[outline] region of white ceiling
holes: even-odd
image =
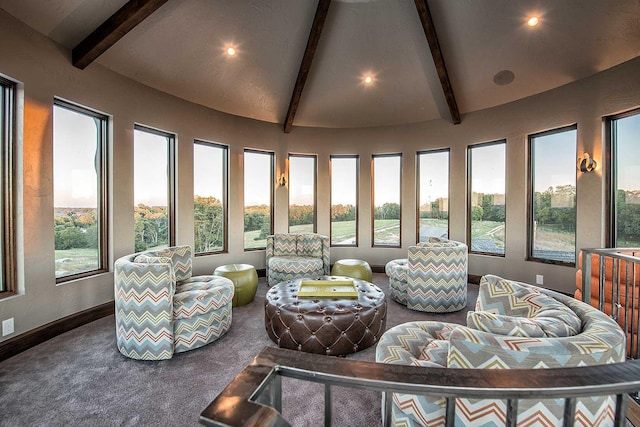
[[[97,63],[134,80],[176,96],[223,112],[283,124],[318,3],[314,0],[170,0],[97,59]],[[640,56],[640,0],[432,0],[428,2],[462,120],[465,113],[507,103],[575,81]],[[436,119],[450,120],[449,112],[413,0],[333,0],[294,122],[294,126],[340,127],[363,127],[410,123]],[[38,31],[70,49],[127,2],[122,0],[0,0],[0,7]],[[503,86],[493,83],[494,74],[509,69],[516,75],[513,83]],[[360,79],[367,71],[375,75],[375,83],[365,88]],[[539,15],[541,23],[533,29],[526,25],[526,19],[533,14]],[[224,54],[227,45],[234,45],[238,52],[233,58]]]

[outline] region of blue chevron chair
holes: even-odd
[[[385,272],[389,276],[391,296],[394,300],[413,310],[436,313],[458,311],[466,307],[467,295],[467,246],[460,242],[432,237],[428,242],[423,242],[408,248],[408,259],[398,259],[388,262],[385,267]]]
[[[308,233],[299,234],[289,233],[281,233],[268,236],[266,246],[266,275],[270,286],[286,281],[304,277],[312,278],[330,274],[330,253],[329,238],[320,234]]]
[[[415,321],[402,324],[385,331],[376,348],[376,362],[427,367],[475,369],[543,369],[616,363],[625,361],[625,334],[615,321],[604,313],[574,298],[535,286],[488,275],[482,277],[475,311],[467,312],[467,326],[435,321]],[[390,425],[408,427],[443,425],[446,402],[442,396],[393,393],[389,408],[383,409],[383,419],[390,417]],[[455,399],[455,426],[507,426],[507,408],[505,402],[487,399]],[[517,406],[517,426],[562,426],[564,421],[564,399],[534,401],[524,399]],[[576,402],[575,425],[604,427],[614,425],[614,396],[579,398]]]
[[[216,276],[192,276],[192,254],[190,246],[177,246],[164,249],[143,252],[125,256],[115,261],[114,276],[116,335],[118,349],[124,355],[133,359],[150,360],[170,359],[175,353],[191,350],[210,343],[225,334],[231,325],[234,284],[227,278]]]

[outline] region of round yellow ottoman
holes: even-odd
[[[245,305],[253,301],[257,290],[258,282],[258,277],[254,266],[246,264],[231,264],[229,265],[222,265],[215,269],[214,275],[228,278],[234,283],[235,291],[232,302],[232,306],[235,307]]]
[[[345,259],[334,262],[331,272],[332,276],[344,276],[371,282],[372,280],[372,271],[369,265],[366,261],[354,259]]]

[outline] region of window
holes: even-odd
[[[273,204],[274,176],[274,153],[250,150],[244,150],[244,250],[266,249],[266,237],[273,233]]]
[[[372,155],[372,205],[373,221],[372,240],[373,246],[401,247],[401,181],[402,159],[401,154],[390,154],[386,155]]]
[[[89,109],[56,99],[53,108],[53,162],[54,186],[55,275],[57,282],[61,282],[107,271],[107,234],[106,169],[107,117]]]
[[[294,233],[314,233],[316,230],[316,156],[312,155],[299,155],[289,154],[289,232]]]
[[[528,226],[529,230],[528,259],[538,261],[571,265],[575,265],[576,217],[576,164],[577,128],[576,125],[530,135],[529,142],[530,173],[529,180],[529,217]]]
[[[174,163],[174,155],[175,135],[136,124],[134,132],[134,184],[135,248],[136,252],[151,249],[163,248],[175,245],[175,233],[173,209]]]
[[[611,196],[610,244],[614,247],[631,247],[636,248],[640,247],[640,145],[638,141],[640,137],[640,110],[635,110],[626,113],[614,116],[607,119],[612,166],[611,171]]]
[[[331,192],[331,246],[357,246],[358,213],[357,208],[358,205],[359,159],[358,155],[350,156],[330,156]]]
[[[426,151],[417,153],[417,212],[417,242],[426,242],[431,237],[448,238],[449,232],[448,208],[449,198],[449,149]]]
[[[195,140],[194,145],[194,254],[219,253],[227,250],[227,207],[228,147],[223,145]]]
[[[13,182],[14,170],[15,130],[16,96],[16,84],[11,81],[0,76],[0,162],[1,166],[0,179],[0,221],[3,233],[0,237],[0,290],[0,297],[6,296],[15,292],[15,263],[14,242],[15,230],[14,225],[15,215],[13,194],[14,194]]]
[[[470,243],[470,251],[482,254],[504,256],[505,252],[505,199],[506,141],[502,140],[494,142],[469,146],[468,151],[469,174],[468,179],[469,184],[468,195],[468,225],[467,238]]]

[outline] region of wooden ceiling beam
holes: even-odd
[[[131,30],[168,1],[169,0],[130,0],[121,8],[110,17],[88,36],[72,49],[72,63],[76,68],[84,69]]]
[[[457,124],[461,123],[461,119],[450,80],[448,74],[433,22],[431,14],[426,0],[415,0],[415,4],[431,53],[436,69],[450,112],[453,124]]]
[[[284,132],[290,134],[295,116],[301,97],[311,66],[322,31],[327,15],[331,0],[319,0],[314,19],[302,61],[300,67],[288,109],[284,124]]]

